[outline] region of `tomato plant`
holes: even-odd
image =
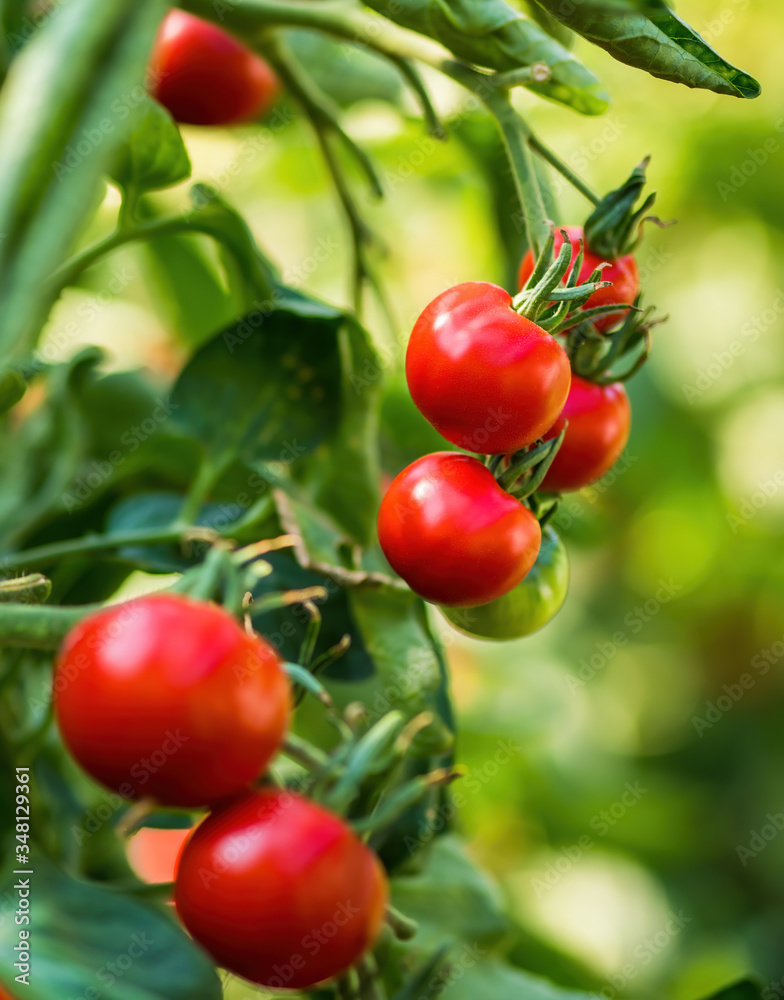
[[[599,289],[592,294],[585,304],[585,308],[616,305],[625,303],[634,304],[640,289],[638,266],[633,254],[627,254],[614,259],[608,259],[602,255],[592,251],[590,244],[586,243],[578,280],[586,281],[596,269],[605,263],[610,264],[602,272],[602,279],[611,283],[608,287]],[[521,263],[518,277],[519,287],[523,288],[533,273],[535,265],[533,252],[529,250]],[[574,261],[579,249],[581,241],[585,242],[585,235],[582,227],[570,226],[565,229],[572,247],[572,261]],[[596,320],[594,325],[600,330],[605,330],[616,324],[624,312],[613,312]],[[555,237],[555,251],[559,250],[564,241],[559,231]]]
[[[542,489],[556,492],[579,489],[600,479],[614,464],[620,456],[628,440],[631,422],[631,408],[627,394],[622,384],[599,385],[575,376],[572,380],[569,396],[559,419],[545,437],[555,437],[565,427],[564,441],[542,481]]]
[[[236,1000],[258,985],[325,1000],[413,1000],[538,997],[589,1000],[602,986],[518,918],[466,850],[454,820],[464,775],[447,653],[458,637],[429,605],[472,639],[520,639],[553,621],[567,594],[568,561],[558,522],[560,494],[592,482],[613,466],[629,435],[630,405],[623,386],[649,358],[657,317],[634,261],[654,197],[645,193],[647,160],[604,196],[531,127],[516,90],[589,116],[603,114],[610,98],[594,71],[569,50],[575,32],[637,70],[720,94],[754,98],[760,85],[723,59],[661,0],[509,5],[506,0],[184,1],[172,9],[160,0],[17,0],[0,5],[0,456],[6,488],[0,497],[0,847],[4,900],[14,899],[16,919],[0,919],[0,990],[37,999]],[[403,185],[419,164],[437,162],[436,172],[486,190],[480,215],[495,213],[499,253],[521,286],[509,290],[478,273],[436,279],[425,267],[447,248],[443,234],[419,229],[427,247],[392,246],[391,261],[410,250],[423,274],[404,364],[391,271],[361,192],[417,206]],[[588,203],[579,229],[561,229],[553,176]],[[346,237],[336,238],[315,196],[323,173],[333,190]],[[285,238],[313,227],[315,246],[297,263]],[[481,671],[472,660],[455,687],[473,697]],[[281,190],[296,193],[303,210],[295,219]],[[519,829],[518,802],[508,799],[509,828]],[[394,170],[382,144],[394,135]],[[333,281],[347,263],[348,289]]]
[[[538,521],[529,510],[500,488],[492,474],[484,465],[469,456],[444,452],[425,456],[401,472],[386,492],[379,514],[379,542],[390,564],[417,593],[431,602],[460,607],[486,603],[500,596],[521,581],[535,563],[541,536]]]
[[[428,305],[413,327],[406,355],[406,375],[412,398],[425,417],[449,441],[471,452],[510,453],[531,444],[548,430],[565,403],[570,382],[569,363],[562,346],[534,322],[514,312],[511,296],[500,287],[484,282],[470,282],[450,288]]]
[[[520,583],[496,600],[478,606],[460,609],[441,607],[445,617],[463,633],[483,639],[500,640],[518,639],[532,634],[550,622],[562,607],[567,595],[569,575],[568,559],[564,545],[552,527],[545,526],[535,564]]]
[[[53,680],[58,727],[70,752],[94,778],[128,798],[147,795],[164,806],[205,806],[240,790],[265,767],[281,743],[289,717],[289,686],[275,649],[263,639],[250,636],[223,609],[171,594],[147,597],[84,619],[65,637]]]
[[[276,988],[312,986],[347,970],[377,939],[384,918],[388,896],[385,873],[370,849],[341,820],[314,803],[287,792],[266,790],[238,799],[212,815],[190,836],[179,858],[176,877],[175,904],[186,927],[221,965],[256,983]]]

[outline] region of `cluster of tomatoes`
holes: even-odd
[[[588,350],[605,361],[620,351],[608,345],[640,341],[639,329],[630,339],[639,310],[628,308],[638,300],[640,275],[631,252],[608,260],[586,248],[583,230],[575,227],[555,233],[538,263],[530,251],[519,269],[520,294],[514,299],[501,287],[482,281],[459,284],[442,293],[426,307],[413,328],[406,355],[406,376],[413,403],[442,436],[465,452],[440,452],[418,459],[395,477],[382,502],[378,520],[379,541],[391,566],[421,597],[440,606],[449,621],[468,634],[502,640],[528,635],[551,619],[564,602],[568,583],[568,564],[562,543],[548,522],[561,492],[580,489],[602,477],[618,459],[630,435],[631,409],[623,384],[607,377],[602,362],[589,379],[573,370]],[[550,332],[536,321],[541,314],[557,321]],[[568,239],[572,255],[560,252]],[[554,292],[552,275],[562,282]],[[569,312],[570,298],[578,307]]]
[[[184,926],[221,966],[253,982],[272,987],[308,987],[339,974],[359,959],[376,940],[385,916],[388,894],[386,874],[376,856],[340,817],[310,799],[268,783],[258,789],[251,784],[262,775],[284,739],[292,704],[290,683],[274,648],[265,639],[244,630],[223,608],[169,592],[110,607],[81,621],[66,638],[53,677],[55,709],[61,735],[73,756],[92,777],[125,798],[150,798],[157,806],[212,809],[186,840],[176,866],[174,901]]]

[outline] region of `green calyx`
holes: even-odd
[[[650,157],[641,162],[622,186],[606,195],[598,204],[584,226],[585,243],[591,252],[606,260],[615,260],[634,251],[641,240],[644,223],[650,221],[661,227],[672,225],[647,214],[656,201],[656,192],[649,194],[639,207],[635,208],[647,182],[646,173]]]
[[[572,267],[572,244],[565,230],[560,230],[563,241],[558,254],[554,253],[554,227],[551,223],[548,238],[526,285],[513,300],[513,308],[521,315],[529,319],[551,334],[556,335],[562,333],[587,320],[592,321],[632,306],[625,304],[599,307],[586,310],[581,308],[597,290],[611,286],[611,282],[601,280],[602,271],[607,265],[603,264],[596,268],[586,282],[580,282],[579,277],[583,263],[584,251],[582,240]]]
[[[540,487],[565,437],[567,422],[566,420],[559,436],[546,440],[540,440],[508,456],[492,456],[489,466],[502,489],[522,502],[529,501]],[[538,511],[534,508],[534,513],[538,516]]]
[[[632,309],[627,312],[622,323],[609,334],[599,333],[590,322],[584,322],[571,330],[567,339],[566,348],[573,373],[586,380],[601,385],[627,381],[638,371],[648,359],[652,344],[651,330],[666,321],[668,316],[656,316],[654,307],[640,308],[641,296],[638,296]],[[625,358],[627,362],[626,367],[617,368],[618,363]]]

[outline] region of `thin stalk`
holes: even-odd
[[[529,128],[528,139],[528,144],[532,150],[559,173],[592,204],[598,205],[601,199],[557,154],[547,146]]]
[[[88,615],[102,609],[103,605],[98,604],[78,606],[41,606],[0,604],[0,647],[19,647],[46,650],[56,650],[71,628]]]
[[[103,535],[89,534],[82,537],[40,546],[32,549],[4,555],[0,559],[0,571],[6,572],[21,569],[30,565],[48,565],[73,555],[96,553],[133,545],[175,542],[183,537],[183,528],[169,525],[163,528],[148,529]]]

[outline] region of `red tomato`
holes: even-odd
[[[543,481],[542,489],[554,492],[576,490],[597,480],[609,470],[618,459],[628,440],[631,421],[631,408],[624,386],[618,383],[602,387],[573,375],[571,390],[562,414],[569,422],[564,440]],[[546,437],[551,438],[560,433],[564,423],[560,419]]]
[[[532,443],[549,429],[565,403],[570,381],[570,369],[567,355],[555,339],[531,321],[514,312],[510,295],[503,289],[488,282],[468,282],[454,286],[433,300],[419,317],[413,329],[406,354],[406,373],[410,395],[426,419],[449,441],[469,451],[487,454],[511,453]]]
[[[612,281],[612,286],[595,291],[583,308],[591,308],[622,303],[633,304],[639,292],[640,284],[637,264],[633,255],[630,254],[609,262],[611,266],[604,269],[602,273],[602,280]],[[604,262],[604,258],[598,256],[585,248],[582,268],[579,275],[579,281],[584,282],[588,280],[595,269]],[[530,250],[523,259],[519,273],[519,287],[523,288],[534,270],[534,257]],[[608,329],[624,316],[624,311],[619,311],[595,321],[595,325],[599,331]],[[583,238],[583,231],[581,227],[563,227],[567,231],[573,247],[572,261],[578,252],[579,240]],[[556,229],[554,247],[556,254],[564,243],[560,233]]]
[[[414,591],[430,602],[453,607],[471,607],[492,601],[518,585],[535,563],[541,540],[540,526],[532,512],[500,487],[490,471],[474,457],[457,453],[442,452],[428,455],[412,463],[395,478],[382,501],[378,519],[379,541],[389,563]]]
[[[154,46],[150,64],[153,96],[167,109],[178,122],[197,125],[224,125],[251,120],[266,112],[276,100],[279,90],[277,78],[267,63],[239,41],[213,24],[179,10],[172,10],[165,17]]]
[[[344,821],[313,802],[285,791],[268,789],[241,796],[206,819],[186,843],[179,860],[174,901],[185,927],[221,966],[249,980],[275,989],[308,987],[339,974],[362,956],[374,943],[384,918],[388,897],[386,876],[376,856],[349,828]]]
[[[165,883],[174,881],[177,859],[184,842],[192,829],[164,829],[144,827],[132,836],[127,844],[126,851],[129,863],[139,878],[149,883]]]
[[[150,796],[163,805],[191,807],[207,805],[242,789],[262,771],[282,741],[290,710],[290,687],[275,649],[264,640],[247,634],[223,608],[174,594],[158,594],[106,609],[82,621],[66,636],[57,664],[54,682],[55,706],[62,738],[75,758],[94,778],[126,797]]]

